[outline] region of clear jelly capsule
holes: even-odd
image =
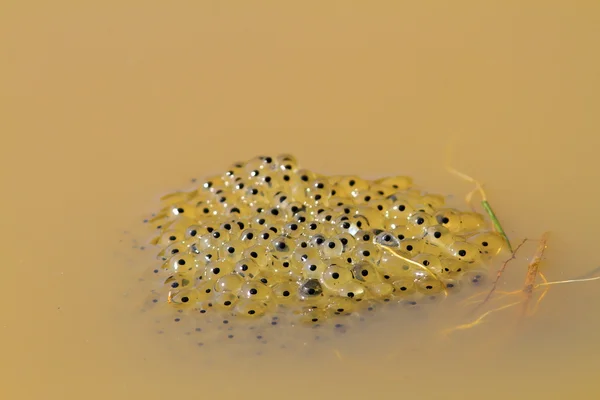
[[[356,210],[356,216],[360,216],[364,217],[369,227],[383,227],[385,224],[385,217],[379,211],[374,208],[365,206],[359,206]],[[365,229],[364,225],[359,227],[362,229]]]
[[[174,274],[165,279],[164,285],[170,289],[174,289],[178,290],[185,289],[192,287],[194,282],[192,276],[185,274]]]
[[[305,262],[304,260],[302,272],[303,276],[310,278],[319,279],[325,271],[328,265],[319,257],[309,257]]]
[[[364,299],[366,292],[365,286],[360,283],[355,281],[352,281],[340,286],[337,289],[338,296],[350,298],[356,300]]]
[[[233,311],[233,315],[240,316],[253,317],[257,317],[261,316],[265,314],[267,310],[267,305],[259,301],[248,299],[240,299],[235,306]]]
[[[231,273],[218,278],[214,285],[215,291],[220,292],[232,292],[237,293],[245,282],[243,277],[235,273]]]
[[[425,240],[430,243],[434,244],[441,247],[446,247],[448,246],[457,240],[457,236],[451,232],[445,226],[439,225],[435,225],[427,228],[426,233]]]
[[[435,271],[441,271],[442,267],[442,262],[440,258],[434,255],[427,253],[421,253],[413,257],[412,260],[427,268],[428,270]]]
[[[247,248],[247,244],[239,240],[230,240],[222,245],[221,252],[222,258],[230,261],[235,262],[241,259],[243,251]]]
[[[274,297],[278,299],[279,302],[285,302],[287,303],[294,302],[298,295],[298,289],[299,285],[297,283],[290,281],[285,282],[281,282],[273,286],[272,291]]]
[[[481,253],[489,255],[494,256],[498,254],[507,248],[506,243],[502,235],[495,232],[485,232],[474,235],[467,240],[467,241],[478,246]]]
[[[341,256],[344,250],[344,246],[340,240],[335,238],[330,238],[325,241],[320,247],[320,253],[323,258],[332,258]]]
[[[241,232],[239,238],[240,240],[246,244],[246,246],[250,246],[256,244],[257,244],[259,231],[255,229],[249,228],[247,228]]]
[[[370,283],[382,281],[377,270],[374,265],[367,261],[363,261],[354,265],[352,269],[352,273],[355,279],[362,282]]]
[[[239,298],[251,299],[265,302],[269,300],[272,294],[271,289],[267,286],[259,282],[247,282],[243,284],[238,293]]]
[[[482,214],[471,212],[463,212],[459,214],[461,227],[460,230],[461,233],[469,233],[473,232],[478,231],[485,227],[485,220]]]
[[[452,209],[441,209],[435,214],[435,218],[437,223],[447,228],[451,232],[459,232],[461,228],[460,213],[458,210]]]
[[[390,283],[386,282],[374,282],[370,283],[367,283],[367,289],[375,298],[380,299],[385,299],[390,298],[393,294],[395,290],[394,286]]]
[[[221,277],[229,274],[234,272],[235,265],[232,261],[228,260],[217,260],[206,265],[204,270],[203,279],[210,280],[215,280]]]
[[[413,183],[412,178],[405,176],[396,176],[394,177],[386,177],[375,180],[375,183],[386,186],[390,187],[398,191],[409,189]]]
[[[421,293],[426,294],[431,294],[440,293],[445,291],[445,287],[442,281],[436,277],[429,275],[427,275],[415,280],[416,289]]]
[[[294,156],[290,154],[279,154],[275,159],[275,164],[278,169],[283,171],[292,173],[297,172],[298,168],[298,162]]]
[[[313,297],[322,295],[323,291],[322,287],[318,279],[307,279],[300,283],[298,290],[299,295],[304,298],[309,297]]]
[[[182,241],[173,243],[162,250],[157,255],[160,260],[165,261],[169,260],[169,259],[177,254],[184,254],[188,252],[189,248],[189,243]]]
[[[457,241],[448,246],[447,251],[450,255],[461,261],[464,261],[469,263],[476,262],[480,261],[481,255],[479,249],[476,245],[469,243],[465,241]]]
[[[338,240],[339,240],[343,247],[342,250],[342,255],[351,253],[354,248],[356,241],[354,237],[348,233],[341,233],[334,238]]]
[[[389,219],[407,219],[415,210],[406,199],[402,198],[397,198],[399,199],[394,200],[389,208],[386,213],[386,217]]]
[[[216,292],[213,304],[215,308],[224,311],[229,311],[233,309],[238,301],[238,296],[232,292],[222,292],[217,294]]]
[[[193,288],[189,288],[191,289],[175,290],[169,291],[168,298],[168,302],[173,306],[177,308],[190,308],[196,306],[196,305],[200,298],[198,291]]]
[[[185,232],[177,230],[167,230],[158,237],[155,244],[165,247],[177,242],[182,242],[185,238]]]
[[[163,264],[162,269],[167,271],[171,273],[183,273],[192,274],[199,268],[200,264],[194,255],[188,254],[176,253]]]
[[[400,246],[400,240],[393,234],[395,233],[389,232],[384,231],[376,235],[375,239],[375,243],[381,246],[395,248]]]
[[[252,278],[262,271],[261,267],[256,263],[254,259],[250,258],[244,258],[238,261],[237,261],[234,267],[234,272],[239,276],[245,278]]]
[[[358,310],[357,304],[358,303],[347,297],[332,297],[329,302],[326,308],[326,312],[331,316],[344,315],[349,315]]]
[[[416,292],[416,287],[414,279],[408,277],[404,277],[394,281],[392,284],[395,290],[394,295],[398,297],[410,296]]]
[[[249,247],[244,250],[243,255],[244,258],[248,258],[252,260],[260,267],[265,267],[267,264],[269,259],[268,254],[268,250],[266,246],[258,245],[253,246]]]
[[[290,239],[285,236],[276,236],[271,242],[269,246],[269,250],[271,255],[276,259],[285,260],[290,259],[295,249],[295,245],[294,241]]]
[[[358,193],[360,191],[368,189],[369,185],[368,181],[356,176],[341,176],[337,177],[331,177],[332,182],[335,187],[336,191],[342,196],[349,195],[351,196]]]
[[[325,270],[320,277],[320,281],[327,289],[335,291],[341,286],[347,283],[352,281],[353,277],[352,272],[346,267],[342,266],[338,264],[330,264]]]

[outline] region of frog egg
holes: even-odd
[[[444,279],[457,279],[464,274],[464,272],[470,269],[469,264],[463,261],[460,261],[454,258],[440,258],[441,264],[439,270],[434,270],[438,275],[444,277]]]
[[[327,266],[323,260],[319,257],[311,257],[304,261],[302,270],[303,275],[309,278],[319,279],[326,270]]]
[[[307,308],[294,313],[294,321],[301,324],[317,324],[321,322],[326,320],[327,318],[325,311],[318,308]]]
[[[186,289],[182,290],[170,291],[168,295],[168,301],[170,305],[178,309],[195,307],[200,298],[198,291],[195,289]]]
[[[237,261],[234,267],[234,272],[241,277],[248,278],[252,278],[258,274],[261,270],[261,266],[258,265],[254,259],[250,258],[244,258],[238,261]]]
[[[376,235],[371,232],[367,230],[359,230],[353,235],[356,241],[356,245],[359,245],[367,243],[374,243],[374,238],[375,240]]]
[[[422,265],[431,271],[442,271],[442,262],[440,258],[434,255],[425,253],[422,253],[417,255],[413,257],[412,256],[412,260]]]
[[[198,217],[197,209],[186,202],[181,202],[169,206],[165,208],[165,213],[167,218],[172,219],[183,217],[185,217],[193,220]]]
[[[213,248],[214,249],[209,249],[202,251],[198,254],[195,257],[198,267],[205,267],[209,262],[219,260],[219,253],[217,249]]]
[[[475,262],[480,261],[481,255],[479,249],[476,245],[463,241],[457,241],[453,243],[446,249],[447,253],[459,260],[471,263]]]
[[[258,237],[259,233],[260,232],[255,229],[250,228],[246,228],[240,233],[239,240],[241,240],[244,244],[245,247],[250,246],[258,243]]]
[[[411,258],[422,252],[424,247],[425,242],[423,240],[409,239],[406,240],[402,241],[401,240],[399,249],[402,253],[406,254]]]
[[[263,267],[267,265],[269,259],[267,247],[262,245],[255,245],[250,247],[246,248],[243,253],[243,257],[252,259],[258,266]]]
[[[438,224],[442,225],[447,228],[451,232],[456,232],[460,231],[461,227],[460,216],[460,211],[453,209],[442,209],[435,213],[435,217]]]
[[[319,177],[315,173],[309,170],[305,169],[299,169],[296,173],[300,180],[305,185],[310,185]]]
[[[323,207],[319,209],[316,216],[315,217],[315,221],[319,222],[324,225],[323,226],[326,231],[328,227],[329,229],[330,224],[335,222],[334,219],[336,215],[336,214],[332,209]]]
[[[395,189],[396,191],[400,191],[408,189],[412,186],[413,182],[412,178],[405,176],[397,176],[393,177],[386,177],[375,180],[375,183]]]
[[[204,218],[213,217],[218,215],[217,211],[214,206],[215,205],[205,202],[198,202],[195,207],[196,209],[194,213],[196,216],[196,218]]]
[[[303,264],[307,260],[310,258],[320,258],[320,253],[318,248],[310,247],[305,248],[297,247],[292,255],[292,259],[294,262]]]
[[[209,281],[205,281],[200,283],[196,285],[197,297],[197,301],[212,300],[214,296],[214,282]]]
[[[471,286],[480,286],[484,285],[488,282],[489,278],[488,270],[481,269],[477,268],[477,269],[470,270],[464,273],[463,278],[462,276],[461,281],[467,282]]]
[[[324,235],[320,234],[315,234],[313,235],[312,235],[309,241],[309,246],[318,249],[326,242],[326,239]]]
[[[407,219],[411,214],[415,212],[415,209],[410,205],[408,201],[402,198],[393,201],[391,205],[386,212],[386,217],[389,219]]]
[[[234,272],[235,265],[232,261],[223,259],[217,261],[211,262],[205,267],[204,271],[203,278],[207,280],[216,280],[221,277]]]
[[[477,231],[482,229],[486,225],[483,215],[473,212],[463,212],[459,214],[460,222],[460,233],[468,233]]]
[[[177,230],[168,230],[161,234],[161,235],[157,240],[155,244],[161,246],[166,247],[174,243],[182,241],[185,237],[185,233],[181,231]]]
[[[353,258],[358,261],[366,261],[375,264],[379,263],[381,256],[381,252],[380,248],[375,245],[371,243],[359,243],[354,249],[354,254]]]
[[[248,247],[245,243],[240,240],[231,240],[223,244],[220,254],[221,254],[223,259],[226,259],[235,262],[239,260],[243,257],[242,252]]]
[[[396,297],[405,297],[413,295],[416,291],[416,285],[414,279],[409,277],[406,277],[395,280],[392,284],[395,290],[394,295]]]
[[[411,214],[407,220],[407,225],[409,226],[411,225],[420,228],[424,235],[426,231],[427,227],[429,227],[438,224],[435,218],[425,212],[418,211]]]
[[[232,314],[235,316],[246,317],[258,317],[262,316],[266,313],[267,309],[267,305],[259,301],[248,299],[240,299],[235,306]]]
[[[231,238],[238,237],[241,233],[246,227],[244,222],[238,219],[229,219],[220,225],[219,229],[224,231],[228,233]]]
[[[342,196],[347,195],[354,195],[361,191],[367,190],[369,187],[369,182],[359,177],[355,176],[342,176],[334,178],[333,184],[335,188]]]
[[[428,295],[431,294],[435,294],[445,292],[445,286],[441,280],[428,274],[415,280],[415,285],[418,292]]]
[[[247,282],[243,284],[238,293],[239,298],[251,299],[263,302],[265,302],[269,300],[272,294],[271,289],[267,286],[259,282]]]
[[[400,242],[398,238],[393,234],[395,233],[389,232],[384,231],[376,235],[374,242],[377,244],[382,246],[387,247],[395,248],[400,246]]]
[[[171,273],[182,273],[193,274],[196,269],[200,267],[198,260],[194,255],[182,253],[177,253],[166,261],[161,268]]]
[[[357,303],[350,298],[346,297],[332,297],[329,302],[326,308],[326,313],[330,316],[347,315],[351,314],[357,310]]]
[[[395,291],[394,287],[391,283],[385,282],[374,282],[370,283],[367,283],[367,288],[370,293],[376,298],[381,299],[387,299],[391,297]]]
[[[426,241],[430,243],[438,246],[444,248],[448,246],[457,240],[457,236],[452,233],[445,227],[441,225],[435,225],[427,228],[425,237]]]
[[[242,203],[237,203],[237,204],[229,206],[224,212],[223,214],[228,216],[235,217],[240,217],[249,215],[251,212],[250,208]]]
[[[196,238],[200,237],[203,233],[202,226],[197,224],[193,224],[195,225],[188,226],[185,230],[184,236],[184,240],[189,241],[190,239],[193,240]]]
[[[486,254],[490,256],[494,256],[498,254],[503,250],[507,248],[506,243],[502,235],[495,232],[484,232],[473,236],[468,239],[469,242],[478,246],[481,253]]]
[[[356,243],[356,239],[351,235],[348,233],[341,233],[334,238],[339,241],[342,245],[343,246],[341,255],[351,253]]]
[[[378,272],[373,264],[368,262],[364,261],[362,262],[356,263],[352,269],[352,273],[355,279],[359,281],[369,283],[373,283],[381,281],[381,277],[379,276]]]
[[[311,278],[307,279],[300,283],[298,290],[300,296],[305,297],[311,297],[318,296],[322,295],[323,291],[322,287],[318,279]]]
[[[269,250],[271,255],[276,259],[285,260],[291,257],[295,249],[295,244],[293,240],[289,239],[285,236],[279,236],[272,240],[269,246]]]
[[[252,219],[250,223],[250,227],[258,230],[262,230],[271,226],[277,223],[277,217],[273,216],[274,215],[262,214],[264,215],[259,215]]]
[[[354,223],[361,230],[367,230],[371,228],[371,225],[366,217],[362,215],[355,215],[351,216],[350,221]]]
[[[354,220],[349,220],[349,217],[345,216],[341,216],[339,221],[337,221],[336,226],[336,233],[346,233],[355,236],[361,229],[357,225],[358,221]]]
[[[164,281],[164,285],[170,289],[180,290],[185,289],[190,289],[193,285],[193,279],[191,275],[187,274],[177,274],[177,273],[170,276]]]
[[[258,245],[267,246],[271,243],[273,239],[277,237],[277,234],[271,230],[267,228],[262,230],[258,233],[258,236],[256,241]]]
[[[278,302],[283,303],[289,303],[294,302],[298,295],[298,287],[299,285],[293,282],[290,281],[278,283],[272,287],[272,291],[273,295],[277,300]]]
[[[392,204],[389,200],[383,199],[377,199],[370,202],[369,205],[371,207],[379,213],[382,217],[387,218],[387,213],[389,209],[390,209]]]
[[[349,298],[355,300],[360,300],[364,298],[366,293],[365,287],[361,283],[354,281],[352,281],[345,284],[341,285],[337,288],[337,294],[340,296]]]
[[[232,292],[222,292],[220,293],[216,293],[214,300],[214,305],[218,310],[225,311],[229,311],[233,309],[238,301],[238,296]]]
[[[354,203],[357,205],[366,206],[364,205],[369,205],[370,202],[381,198],[381,197],[382,196],[375,192],[368,189],[364,190],[362,190],[356,191],[353,195]]]
[[[352,281],[353,277],[352,273],[349,269],[339,265],[340,264],[332,264],[328,266],[320,277],[321,282],[325,288],[335,291],[341,286],[347,283]]]
[[[421,199],[422,204],[426,204],[435,209],[438,209],[444,207],[445,203],[445,197],[437,194],[424,194]]]
[[[157,256],[160,260],[165,261],[169,259],[173,256],[179,253],[184,254],[188,252],[189,248],[189,243],[185,241],[181,241],[179,242],[175,242],[165,248],[159,252]]]
[[[293,259],[285,260],[280,260],[274,259],[269,269],[272,273],[278,277],[286,277],[292,279],[299,278],[302,274],[302,270],[303,264],[299,263]]]
[[[215,282],[214,287],[215,291],[222,293],[225,292],[230,292],[237,293],[240,289],[244,283],[244,278],[238,274],[232,273],[233,274],[228,274],[221,277]]]
[[[356,211],[358,213],[352,218],[356,218],[360,216],[365,217],[368,226],[375,227],[383,227],[385,224],[385,218],[380,212],[375,209],[371,207],[359,206]],[[357,221],[357,225],[362,229],[366,229],[362,226],[359,226]]]
[[[344,246],[341,241],[335,238],[332,238],[325,241],[320,247],[320,253],[323,258],[327,258],[340,257],[344,249]]]
[[[280,154],[275,159],[275,165],[278,169],[287,173],[293,173],[297,172],[298,168],[298,163],[296,159],[293,155],[287,154]]]

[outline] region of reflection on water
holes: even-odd
[[[551,231],[541,270],[550,282],[579,278],[599,266],[594,238],[600,167],[596,155],[600,85],[595,47],[600,9],[594,2],[533,4],[455,3],[451,9],[421,5],[264,5],[213,6],[205,2],[186,8],[155,5],[92,6],[38,3],[35,8],[19,4],[5,6],[0,25],[2,153],[4,278],[2,282],[3,398],[34,399],[115,398],[185,396],[292,398],[384,394],[438,398],[592,398],[599,392],[592,378],[599,367],[596,310],[600,303],[597,281],[552,286],[533,315],[523,320],[518,305],[495,312],[473,328],[442,334],[447,329],[474,321],[481,314],[520,299],[500,293],[522,289],[527,266],[544,231]],[[475,312],[460,299],[400,312],[392,308],[379,312],[369,323],[313,348],[284,329],[274,338],[296,346],[243,358],[233,345],[199,349],[181,330],[157,332],[154,314],[140,312],[147,300],[148,266],[155,262],[140,221],[153,211],[159,196],[189,185],[189,180],[217,173],[228,162],[261,154],[293,153],[313,170],[327,174],[357,174],[369,179],[387,175],[411,175],[428,192],[452,194],[457,205],[473,187],[444,170],[446,146],[454,146],[456,167],[484,182],[488,197],[514,245],[529,237],[498,286],[498,297]],[[158,324],[166,323],[172,310],[166,309]]]

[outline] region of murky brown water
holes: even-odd
[[[309,168],[326,173],[356,173],[371,177],[390,174],[411,174],[424,189],[461,196],[472,188],[443,170],[446,148],[454,144],[456,166],[485,182],[490,199],[513,241],[532,238],[501,289],[519,289],[536,240],[548,229],[553,233],[542,269],[550,281],[578,277],[599,266],[595,240],[600,171],[596,149],[599,143],[600,59],[596,53],[600,8],[594,1],[569,2],[455,2],[451,5],[302,4],[266,2],[239,5],[205,2],[161,6],[154,2],[87,5],[64,2],[4,2],[0,16],[0,106],[3,243],[1,397],[9,399],[147,398],[206,396],[221,398],[312,398],[360,396],[439,398],[595,398],[600,392],[594,379],[600,366],[598,341],[600,292],[599,282],[554,286],[534,315],[518,326],[518,307],[493,314],[480,326],[442,339],[437,333],[442,329],[469,321],[464,308],[443,304],[428,321],[413,315],[393,318],[339,342],[333,349],[306,357],[300,352],[256,358],[236,358],[224,345],[210,363],[179,336],[155,335],[137,309],[145,294],[138,281],[150,257],[128,245],[140,233],[138,221],[156,208],[158,196],[189,184],[189,179],[220,171],[232,161],[266,153],[292,152]]]

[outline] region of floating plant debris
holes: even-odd
[[[229,326],[237,320],[263,321],[271,325],[319,325],[343,326],[345,318],[391,303],[415,304],[435,298],[444,298],[464,284],[478,285],[486,278],[491,260],[508,246],[504,234],[494,232],[482,214],[446,207],[444,197],[414,189],[410,178],[405,176],[387,177],[371,181],[355,176],[328,176],[301,168],[293,155],[280,155],[276,157],[263,156],[234,164],[222,174],[197,181],[198,187],[194,191],[170,193],[162,198],[162,209],[147,222],[159,231],[153,242],[159,249],[160,267],[152,266],[153,278],[161,282],[155,301],[169,303],[175,319],[184,311],[200,319],[227,322],[220,325]]]

